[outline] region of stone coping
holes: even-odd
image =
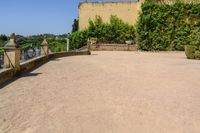
[[[20,65],[25,65],[26,64],[34,61],[40,59],[47,56],[42,55],[40,56],[36,57],[28,60],[20,63]]]
[[[4,73],[8,71],[13,69],[11,68],[4,68],[0,69],[0,76],[3,72]]]

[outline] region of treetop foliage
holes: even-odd
[[[69,35],[67,34],[58,35],[48,34],[43,34],[39,35],[34,35],[25,37],[25,36],[20,35],[16,35],[16,40],[17,44],[19,44],[21,49],[25,49],[30,46],[32,45],[32,46],[36,47],[40,47],[40,45],[42,42],[44,38],[44,36],[46,36],[48,40],[50,49],[54,52],[57,52],[66,50],[66,37],[67,39]],[[9,39],[10,38],[5,35],[0,35],[0,47],[2,47],[5,45]],[[2,48],[0,50],[1,52],[2,50]]]
[[[89,38],[97,38],[98,42],[103,43],[125,43],[125,41],[130,40],[135,40],[135,31],[134,26],[128,24],[124,22],[120,19],[115,16],[112,15],[110,18],[110,22],[105,24],[100,16],[95,16],[97,17],[93,20],[89,20],[89,24],[88,28],[82,31],[78,31],[71,34],[70,37],[70,41],[72,45],[76,48],[79,48],[85,45],[86,45],[88,37]]]

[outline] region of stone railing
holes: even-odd
[[[75,51],[67,52],[49,53],[49,46],[46,37],[44,39],[41,45],[41,56],[35,58],[22,62],[20,62],[21,52],[20,54],[20,49],[16,42],[16,38],[14,33],[13,33],[10,38],[9,42],[5,45],[4,50],[4,52],[3,59],[1,59],[3,63],[2,65],[1,63],[1,67],[4,67],[0,69],[0,83],[2,83],[14,77],[15,76],[20,74],[31,70],[47,62],[52,59],[57,58],[69,56],[82,55],[90,55],[90,49],[86,49],[85,51]]]

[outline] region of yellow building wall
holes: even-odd
[[[101,17],[103,20],[103,22],[109,22],[110,18],[111,15],[115,15],[119,18],[128,23],[132,25],[134,25],[136,22],[140,8],[140,2],[83,2],[79,4],[79,29],[82,30],[88,27],[88,25],[89,19],[94,20],[97,15],[101,16]]]

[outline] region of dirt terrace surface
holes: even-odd
[[[0,90],[0,133],[200,133],[200,61],[185,59],[184,53],[180,52],[166,52],[156,53],[134,52],[93,52],[92,56],[81,56],[60,58],[49,62],[30,73],[25,74],[20,78],[6,86]]]

